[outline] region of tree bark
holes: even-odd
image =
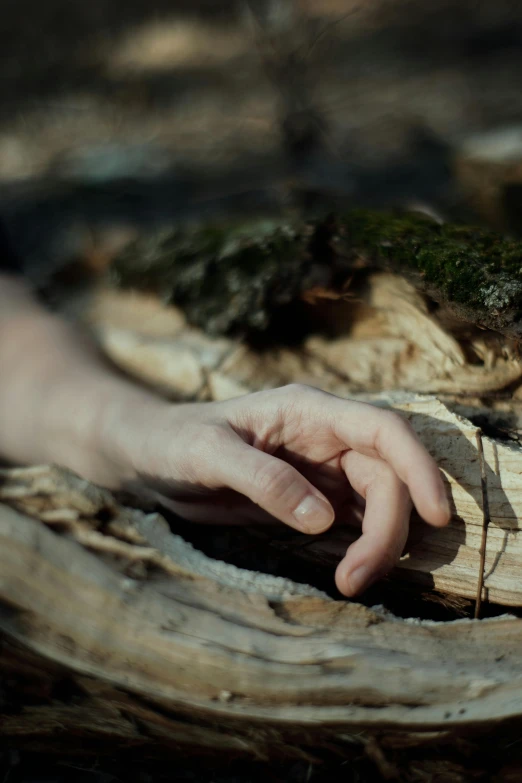
[[[166,300],[182,308],[190,322],[211,334],[233,334],[252,335],[269,332],[272,340],[286,314],[295,314],[295,304],[316,290],[344,295],[349,277],[362,268],[392,271],[403,276],[458,318],[518,339],[522,334],[522,274],[521,270],[522,242],[474,227],[441,223],[420,214],[392,214],[361,210],[352,211],[323,220],[309,221],[279,218],[241,224],[178,227],[169,232],[143,238],[124,250],[112,264],[112,278],[118,285],[157,292]]]

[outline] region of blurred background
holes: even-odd
[[[187,217],[286,209],[327,203],[417,206],[515,233],[522,227],[522,5],[512,0],[270,0],[50,0],[3,0],[0,30],[0,209],[15,245],[31,269],[42,269],[89,253],[102,266],[111,250],[145,226],[164,225]]]
[[[513,234],[522,234],[522,3],[509,0],[111,0],[2,0],[0,27],[0,214],[30,276],[40,285],[55,270],[80,260],[92,270],[102,270],[120,247],[139,233],[185,220],[363,205],[421,208],[449,219],[461,219]],[[104,783],[122,779],[144,783],[169,779],[226,783],[267,780],[309,783],[309,765],[273,768],[232,765],[224,772],[175,764],[153,769],[138,747],[123,771],[119,760],[106,767],[74,767],[59,760],[45,767],[39,759],[0,751],[0,775],[4,783],[83,780]],[[347,781],[376,780],[374,767],[363,759],[361,770],[340,765],[314,774],[313,781],[331,780],[334,772]]]

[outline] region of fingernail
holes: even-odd
[[[294,517],[303,531],[307,533],[316,533],[321,532],[331,524],[333,520],[333,512],[331,507],[324,501],[318,497],[313,495],[309,495],[300,503],[293,513]]]
[[[368,584],[370,580],[370,572],[368,566],[362,565],[349,574],[347,579],[351,595],[355,595],[361,592]]]

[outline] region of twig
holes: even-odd
[[[487,533],[490,521],[489,503],[487,482],[486,465],[484,455],[481,429],[477,429],[476,433],[477,447],[479,457],[481,473],[481,483],[482,505],[483,516],[482,533],[480,548],[480,567],[474,615],[475,619],[479,619],[482,600],[482,595],[484,583],[485,559],[486,555]]]

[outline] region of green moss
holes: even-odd
[[[504,311],[510,318],[514,317],[513,309],[522,314],[522,243],[477,228],[450,224],[440,225],[426,217],[411,214],[397,215],[360,210],[349,213],[339,221],[339,245],[349,247],[351,252],[358,250],[368,256],[378,265],[383,265],[418,276],[424,287],[432,292],[439,299],[497,317]]]
[[[333,286],[346,280],[353,265],[362,258],[372,267],[391,269],[406,276],[437,300],[443,302],[459,316],[491,328],[522,336],[522,243],[478,228],[449,224],[440,225],[429,218],[416,214],[394,214],[364,210],[354,210],[338,218],[310,224],[274,219],[251,222],[181,227],[141,239],[118,257],[112,268],[113,279],[120,285],[152,290],[184,309],[189,321],[213,334],[256,333],[268,329],[277,313],[299,298],[304,291],[315,285]]]
[[[112,267],[112,279],[119,285],[157,292],[166,300],[183,308],[190,322],[203,328],[211,334],[261,332],[269,327],[274,310],[287,304],[298,295],[310,265],[310,256],[307,250],[311,232],[305,227],[279,221],[264,220],[245,224],[237,224],[181,227],[165,233],[140,239],[117,258]]]

